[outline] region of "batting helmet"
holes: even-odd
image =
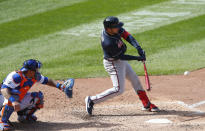
[[[114,16],[109,16],[105,18],[103,22],[104,26],[104,28],[120,28],[125,24],[122,22],[120,22],[118,18]]]

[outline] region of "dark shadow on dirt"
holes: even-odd
[[[161,110],[160,112],[150,113],[152,112],[144,113],[136,113],[138,114],[134,113],[126,114],[127,113],[123,114],[116,114],[118,115],[107,114],[103,115],[105,114],[94,115],[93,117],[119,117],[126,116],[124,117],[128,116],[126,117],[139,116],[143,116],[158,115],[173,115],[185,117],[191,117],[189,118],[196,117],[205,117],[205,113],[201,113],[193,111],[185,111],[169,110]]]
[[[30,131],[46,131],[65,130],[74,129],[87,128],[107,128],[115,126],[117,126],[117,124],[104,123],[98,122],[90,122],[74,123],[70,123],[64,122],[66,123],[44,122],[39,121],[34,123],[21,124],[23,123],[14,122],[12,123],[14,127],[15,130]]]
[[[205,117],[205,113],[201,113],[196,111],[184,111],[170,110],[162,110],[156,114],[161,115],[175,115],[187,117],[191,117],[200,116]]]
[[[91,116],[84,112],[72,112],[71,114],[76,117],[86,121],[93,121],[91,120],[100,121],[102,119],[104,119],[106,117],[110,117],[111,120],[113,116],[114,117],[130,117],[147,116],[160,116],[160,115],[164,116],[169,115],[178,116],[183,119],[180,119],[181,122],[190,121],[198,119],[203,118],[205,117],[205,113],[202,113],[194,111],[185,111],[169,110],[162,110],[159,112],[146,112],[134,113],[124,112],[123,115],[121,111],[120,114],[116,114],[118,112],[111,112],[115,114],[110,114],[109,113],[109,112],[105,114],[98,113]]]

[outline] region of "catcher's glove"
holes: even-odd
[[[66,94],[68,98],[72,98],[73,90],[74,83],[74,79],[70,78],[66,80],[60,87],[62,91]]]

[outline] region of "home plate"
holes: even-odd
[[[161,124],[165,124],[169,123],[168,124],[173,122],[167,119],[151,119],[147,121],[144,122],[148,123],[152,123],[159,124],[157,123]]]

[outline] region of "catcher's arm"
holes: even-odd
[[[74,79],[70,78],[71,79],[68,79],[62,84],[59,83],[54,81],[55,80],[49,79],[48,78],[48,82],[47,85],[58,88],[59,89],[64,92],[67,96],[68,98],[72,98],[73,89],[74,83]]]
[[[55,80],[49,79],[48,80],[47,86],[48,85],[49,86],[56,87],[57,86],[57,82],[53,81]]]

